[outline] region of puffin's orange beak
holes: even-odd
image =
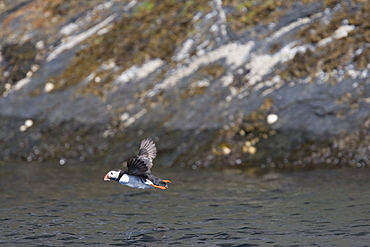
[[[108,172],[104,177],[104,181],[110,181],[110,176],[109,178]]]

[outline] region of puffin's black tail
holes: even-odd
[[[152,175],[150,175],[149,178],[149,180],[153,182],[154,185],[166,188],[168,188],[168,187],[167,183],[171,183],[170,182],[169,180],[163,180],[159,178]]]

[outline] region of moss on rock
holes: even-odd
[[[208,3],[200,1],[176,1],[168,0],[164,1],[154,0],[148,0],[139,4],[132,15],[123,17],[122,19],[115,23],[111,30],[101,36],[94,36],[89,39],[87,47],[79,51],[71,64],[56,80],[56,90],[61,90],[77,84],[88,76],[91,72],[96,70],[104,61],[111,60],[124,71],[134,65],[141,65],[146,61],[151,59],[158,58],[169,63],[177,47],[188,37],[188,33],[193,29],[193,25],[192,20],[195,13],[208,8]],[[102,82],[108,84],[112,81],[112,77]],[[90,92],[88,86],[84,92]]]
[[[297,78],[308,77],[315,78],[316,74],[321,70],[327,73],[329,73],[336,69],[342,69],[347,65],[354,61],[358,69],[366,68],[370,62],[369,47],[370,25],[368,21],[362,21],[370,19],[370,8],[368,4],[359,4],[352,0],[351,3],[341,3],[341,10],[334,13],[329,23],[325,24],[320,20],[316,20],[311,24],[297,32],[297,37],[305,42],[316,46],[315,50],[308,50],[304,53],[297,53],[293,59],[286,64],[286,69],[279,75],[285,80],[292,80]],[[349,25],[354,25],[355,29],[350,32],[348,36],[339,39],[335,39],[325,45],[318,45],[318,42],[332,35],[343,23]],[[361,50],[361,52],[355,53],[356,50]]]
[[[276,134],[275,130],[268,124],[266,120],[273,103],[272,98],[266,98],[262,105],[257,110],[252,112],[245,116],[241,115],[236,119],[233,122],[230,126],[226,126],[222,129],[219,130],[219,138],[213,142],[212,149],[212,153],[220,163],[231,165],[239,164],[243,161],[248,160],[250,156],[260,155],[257,145],[261,140],[266,139]]]
[[[3,83],[0,83],[0,95],[5,91],[5,84],[7,83],[12,84],[24,78],[31,69],[32,65],[36,63],[35,59],[37,54],[34,44],[29,41],[22,44],[15,44],[11,43],[5,44],[2,48],[1,52],[4,60],[3,63],[6,66],[0,68],[1,75],[0,76],[0,81]],[[7,76],[3,75],[7,74]]]

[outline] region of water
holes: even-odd
[[[55,164],[22,163],[0,164],[0,193],[1,197],[0,224],[0,245],[7,246],[201,246],[370,246],[370,200],[369,196],[370,180],[370,169],[357,169],[319,170],[305,172],[283,173],[272,173],[258,177],[239,171],[194,170],[154,167],[153,173],[164,179],[169,179],[173,181],[168,190],[139,190],[126,187],[114,182],[103,182],[103,176],[111,167],[94,164],[76,164],[68,163],[63,166]]]

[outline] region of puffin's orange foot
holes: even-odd
[[[169,180],[161,180],[166,183],[171,183],[171,181]]]
[[[153,184],[150,185],[156,188],[163,189],[161,190],[166,190],[167,188],[163,186],[160,186]]]

